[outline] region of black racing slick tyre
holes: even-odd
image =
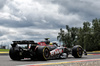
[[[45,61],[49,59],[50,55],[50,51],[48,47],[38,47],[37,56],[38,54],[38,60],[45,60]]]
[[[18,47],[16,48],[11,48],[9,51],[9,55],[12,60],[21,60],[21,57],[19,53],[19,48]]]
[[[83,50],[81,46],[77,45],[76,47],[75,45],[72,49],[72,55],[76,58],[81,58],[83,54]]]

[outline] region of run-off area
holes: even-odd
[[[33,64],[27,65],[19,65],[22,66],[100,66],[100,59],[88,59],[86,60],[82,60],[76,61],[64,62],[52,63],[47,63],[41,64],[37,64],[31,65]]]

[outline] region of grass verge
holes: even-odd
[[[0,52],[9,52],[9,49],[0,49]]]

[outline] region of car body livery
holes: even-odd
[[[81,46],[77,45],[72,48],[68,49],[70,48],[64,47],[60,47],[56,45],[58,44],[55,44],[55,43],[51,45],[46,43],[45,41],[40,42],[36,43],[33,41],[24,40],[20,41],[13,41],[13,44],[10,45],[12,46],[9,52],[9,55],[12,60],[20,60],[26,58],[31,58],[33,61],[34,59],[43,60],[53,59],[60,58],[67,58],[69,54],[71,54],[76,58],[81,58],[83,53],[83,48]],[[25,45],[27,46],[23,48],[23,47],[17,45]]]

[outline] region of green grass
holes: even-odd
[[[0,52],[9,52],[9,49],[0,49]]]

